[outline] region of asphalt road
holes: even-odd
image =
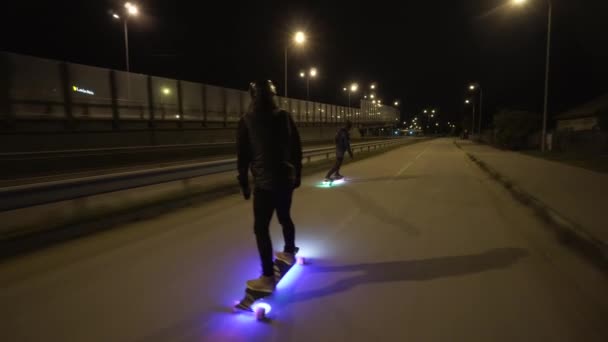
[[[342,172],[349,178],[345,184],[329,188],[318,187],[321,174],[305,179],[303,187],[296,192],[293,213],[298,230],[297,243],[310,264],[294,267],[271,300],[270,322],[257,322],[251,314],[230,314],[231,303],[242,296],[245,280],[259,275],[260,268],[252,230],[252,205],[237,196],[225,197],[60,245],[0,264],[0,340],[7,341],[608,341],[608,278],[578,254],[559,244],[543,223],[474,165],[446,138],[395,149],[382,155],[347,165]],[[272,227],[276,250],[282,247],[280,229],[275,220]]]

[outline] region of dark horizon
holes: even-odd
[[[249,2],[241,4],[222,3],[211,6],[186,1],[162,2],[158,0],[138,1],[142,15],[130,23],[131,71],[243,89],[254,78],[271,78],[283,92],[283,48],[291,32],[301,29],[307,32],[310,40],[303,49],[289,53],[290,97],[305,98],[305,85],[298,77],[299,70],[312,66],[319,68],[319,78],[311,82],[311,100],[342,104],[346,104],[346,98],[341,89],[347,82],[356,81],[364,88],[374,81],[379,85],[378,93],[387,104],[399,99],[404,117],[418,113],[424,108],[438,108],[447,120],[458,120],[470,110],[464,106],[467,84],[478,81],[483,85],[486,119],[500,107],[542,112],[546,25],[546,2],[532,0],[525,7],[517,9],[503,5],[510,0],[474,0],[445,4],[437,2],[411,2],[396,7],[387,2],[364,6],[345,3],[291,3],[274,1],[262,6]],[[124,44],[121,24],[110,17],[109,10],[120,7],[121,1],[106,1],[94,3],[56,1],[51,3],[10,4],[2,26],[5,36],[1,50],[124,70]],[[607,92],[608,30],[604,21],[608,7],[603,1],[588,1],[584,4],[563,1],[554,1],[554,8],[549,113],[555,115]]]

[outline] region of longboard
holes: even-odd
[[[235,312],[241,311],[254,312],[258,321],[266,318],[267,308],[263,306],[257,307],[254,311],[253,306],[256,301],[272,296],[274,292],[266,292],[253,290],[249,288],[245,288],[245,297],[234,305],[233,310]],[[275,258],[274,265],[275,284],[277,285],[280,281],[289,271],[294,266]],[[304,264],[304,258],[300,257],[297,257],[295,262],[301,265]],[[299,248],[296,248],[295,254],[297,255]]]
[[[342,182],[346,181],[346,177],[342,176],[343,177],[333,177],[328,180],[330,181],[324,180],[323,179],[323,184],[329,185],[330,186],[334,185],[334,182]]]

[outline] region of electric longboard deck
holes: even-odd
[[[254,307],[254,303],[262,299],[272,296],[274,292],[266,292],[253,290],[249,288],[246,288],[244,298],[235,304],[233,308],[235,312],[241,311],[254,312],[258,320],[264,320],[268,309],[264,306]],[[282,278],[286,275],[293,266],[279,259],[275,259],[274,264],[274,268],[275,284],[278,284]],[[296,257],[296,262],[301,265],[304,264],[304,258],[300,257]],[[299,249],[296,249],[296,256]]]

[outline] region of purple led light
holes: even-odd
[[[264,309],[266,314],[270,313],[272,309],[272,308],[268,303],[260,302],[258,303],[254,303],[256,304],[252,305],[252,309],[255,313],[259,308],[263,308]]]

